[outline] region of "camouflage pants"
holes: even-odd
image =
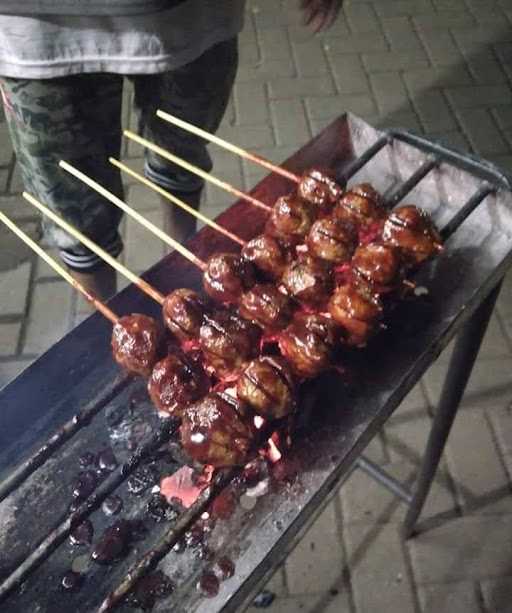
[[[0,77],[0,83],[13,146],[21,169],[26,190],[31,193],[116,257],[122,251],[122,243],[118,231],[122,211],[57,166],[61,159],[66,160],[122,198],[123,190],[119,171],[108,162],[108,156],[119,158],[121,143],[121,115],[123,76],[110,74],[83,74],[74,76],[44,80],[26,80]],[[139,121],[138,131],[150,140],[208,171],[213,166],[204,141],[157,118],[155,112],[159,108],[212,132],[216,130],[224,114],[237,69],[237,38],[215,45],[190,64],[162,74],[131,76],[135,93],[134,99]],[[145,175],[163,187],[176,192],[196,192],[202,188],[202,180],[150,152],[145,152]],[[46,243],[59,247],[62,259],[72,268],[89,271],[100,263],[95,255],[57,227],[45,221],[43,225]]]

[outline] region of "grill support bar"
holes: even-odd
[[[427,498],[456,415],[475,362],[501,287],[501,280],[474,313],[459,333],[447,371],[440,399],[430,432],[420,469],[411,491],[380,467],[362,456],[358,461],[357,466],[409,506],[402,527],[403,538],[411,538],[417,534],[417,522]]]

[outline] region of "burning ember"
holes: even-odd
[[[282,458],[282,454],[272,438],[268,438],[268,457],[272,463],[277,463]]]
[[[189,466],[184,466],[170,476],[162,479],[160,485],[160,491],[170,504],[174,500],[179,499],[181,503],[185,508],[189,508],[195,502],[202,491],[207,486],[207,482],[199,483],[194,478],[194,472]]]

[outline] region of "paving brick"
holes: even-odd
[[[335,93],[332,80],[329,76],[321,76],[317,77],[304,77],[299,79],[291,78],[269,79],[270,95],[270,99],[282,99],[306,96],[323,96]],[[259,146],[265,146],[269,143],[264,143]]]
[[[492,112],[497,121],[498,125],[503,129],[508,128],[512,128],[512,107],[502,106],[504,107],[499,107],[492,109]]]
[[[255,43],[243,44],[239,44],[239,66],[242,67],[253,65],[261,61],[259,46]],[[267,55],[264,55],[265,59],[275,59],[277,58],[271,58]]]
[[[493,58],[469,58],[466,62],[473,77],[476,83],[492,85],[507,82],[507,77],[501,65]]]
[[[406,51],[424,49],[423,45],[412,25],[411,21],[409,17],[393,17],[381,19],[381,25],[392,51]]]
[[[512,155],[501,155],[487,154],[486,159],[491,162],[498,167],[498,169],[505,173],[512,173]],[[512,140],[507,136],[510,143]]]
[[[42,279],[60,279],[60,275],[50,266],[46,262],[40,258],[36,258],[34,262],[34,270],[33,281],[36,282],[40,281]],[[57,249],[46,248],[45,251],[55,260],[60,263],[61,263],[60,257]]]
[[[378,128],[398,128],[408,130],[419,134],[423,131],[415,112],[399,109],[397,110],[384,113],[381,116],[371,120],[367,119],[368,122]]]
[[[447,88],[447,93],[451,101],[454,106],[461,109],[470,108],[475,108],[483,106],[493,106],[510,104],[512,101],[512,93],[509,87],[505,85],[493,85],[489,86],[479,85],[473,86],[462,86],[454,88]]]
[[[424,90],[432,89],[436,90],[443,87],[448,86],[452,87],[456,85],[469,85],[473,83],[472,78],[467,69],[463,66],[459,66],[456,72],[446,67],[434,67],[418,69],[411,69],[403,72],[403,77],[413,97]]]
[[[491,115],[486,109],[469,109],[458,111],[458,118],[470,141],[475,151],[479,154],[483,155],[491,153],[494,154],[503,154],[509,152],[510,148],[502,136]]]
[[[467,28],[460,28],[452,27],[451,30],[460,48],[464,50],[470,50],[481,47],[481,45],[487,45],[494,44],[498,42],[501,44],[503,41],[512,40],[512,35],[508,26],[505,21],[501,26],[496,28],[480,26]]]
[[[353,54],[369,52],[388,51],[389,46],[383,34],[375,32],[363,33],[330,39],[328,43],[328,49],[331,55],[344,54]]]
[[[504,544],[512,530],[512,515],[501,515],[489,516],[481,515],[462,517],[442,524],[408,541],[416,579],[420,584],[429,583],[444,583],[474,579],[481,577],[497,577],[510,574],[510,548]]]
[[[421,382],[416,384],[403,400],[402,402],[393,414],[391,420],[396,419],[401,419],[406,416],[427,418],[428,412],[428,399],[424,390]]]
[[[69,329],[72,296],[73,290],[66,282],[60,281],[35,284],[33,289],[31,303],[25,331],[25,338],[23,346],[23,353],[39,355],[48,349],[63,336]]]
[[[6,385],[15,378],[33,362],[29,359],[17,359],[12,361],[0,362],[0,389]]]
[[[25,220],[26,221],[33,221],[38,220],[40,216],[38,212],[35,208],[19,195],[15,196],[0,196],[0,209],[11,219],[15,221]]]
[[[487,415],[492,427],[494,435],[496,439],[500,455],[505,464],[509,477],[512,475],[512,407],[509,406],[488,412]]]
[[[366,115],[378,112],[372,94],[368,93],[366,94],[358,94],[306,99],[306,106],[309,117],[313,119],[334,119],[339,116],[342,112],[349,111],[359,115],[364,114]]]
[[[430,14],[416,15],[414,17],[414,22],[417,28],[425,30],[430,29],[439,29],[451,27],[457,28],[464,27],[470,27],[477,24],[472,15],[465,11],[452,11],[446,10]]]
[[[351,31],[357,33],[380,32],[380,25],[373,8],[373,5],[369,3],[362,3],[358,4],[353,2],[344,4],[344,12],[346,19]]]
[[[218,131],[219,136],[231,142],[233,142],[243,147],[251,149],[270,146],[274,144],[273,132],[270,126],[266,125],[237,127],[224,125]]]
[[[374,53],[364,53],[362,57],[364,65],[369,73],[394,71],[401,70],[405,70],[413,68],[427,68],[430,64],[425,52],[421,49],[416,50],[408,50],[407,53],[400,52]]]
[[[0,304],[0,315],[23,315],[25,311],[31,271],[31,262],[25,262],[14,269],[0,272],[0,293],[2,297]]]
[[[268,59],[245,67],[243,72],[241,72],[238,78],[239,83],[258,81],[265,81],[271,79],[278,79],[284,77],[291,77],[295,76],[296,72],[294,65],[287,59]]]
[[[160,197],[156,192],[143,185],[132,185],[127,191],[127,202],[138,211],[145,212],[161,208]]]
[[[426,130],[429,131],[445,131],[458,128],[458,126],[453,114],[445,99],[443,93],[438,90],[425,91],[414,100],[414,105]]]
[[[512,613],[512,577],[490,580],[485,580],[481,582],[481,586],[486,610],[490,613]]]
[[[10,143],[10,137],[8,128],[7,123],[3,122],[0,125],[0,142],[2,145],[0,148],[0,166],[8,165],[11,162],[13,154],[12,151],[12,147]]]
[[[403,547],[396,526],[392,524],[369,525],[351,524],[344,527],[344,534],[347,545],[347,554],[351,571],[351,580],[356,608],[359,612],[382,611],[400,611],[400,613],[414,613],[415,607],[413,589],[407,574],[407,564],[403,554]]]
[[[434,30],[420,30],[420,37],[427,51],[429,58],[435,66],[457,66],[463,63],[463,57],[450,31],[442,29],[436,29]]]
[[[292,57],[291,46],[287,28],[284,27],[267,30],[260,30],[258,33],[259,46],[260,46],[262,58],[266,60],[287,60],[292,61]]]
[[[17,350],[19,336],[21,327],[21,323],[17,322],[18,323],[0,323],[0,356],[4,357],[7,356],[11,356],[15,354]]]
[[[266,83],[237,83],[235,87],[234,96],[236,115],[236,125],[263,125],[269,123],[269,116],[266,89]]]
[[[508,405],[512,400],[512,389],[510,385],[510,374],[512,370],[512,358],[506,357],[488,359],[477,359],[461,404],[461,408],[487,408],[495,410]],[[437,405],[446,370],[446,364],[438,361],[431,366],[424,377],[430,401],[433,406]]]
[[[349,598],[346,592],[341,592],[334,595],[328,592],[324,595],[299,596],[283,598],[277,598],[270,607],[263,609],[268,613],[320,613],[344,613],[350,611],[350,605]],[[250,607],[246,610],[250,613],[261,613],[262,608]]]
[[[432,3],[428,0],[392,0],[385,2],[376,2],[374,5],[377,12],[380,16],[385,17],[410,16],[429,14],[432,12]]]
[[[23,181],[22,175],[19,164],[16,164],[10,180],[8,182],[7,189],[10,194],[19,194],[25,189]]]
[[[426,131],[429,137],[429,138],[455,150],[466,151],[470,151],[470,146],[466,137],[466,136],[459,131],[452,131],[439,133],[435,131],[430,133],[427,129]]]
[[[496,448],[493,436],[484,412],[462,412],[455,423],[448,441],[447,454],[451,470],[454,478],[457,495],[460,506],[468,512],[487,513],[502,513],[512,511],[512,499],[509,482]],[[470,440],[472,445],[467,445]]]
[[[406,506],[393,494],[360,469],[356,469],[340,490],[338,496],[342,507],[344,525],[355,523],[362,523],[367,525],[375,523],[400,523],[404,517]],[[404,484],[414,476],[414,469],[403,462],[381,465],[387,472]]]
[[[396,72],[390,73],[376,74],[370,75],[370,80],[379,109],[382,114],[387,114],[396,111],[408,110],[410,106],[410,102],[404,85],[401,78],[400,74]]]
[[[277,144],[281,146],[294,145],[300,145],[308,141],[311,136],[305,113],[304,105],[301,100],[277,100],[271,102],[271,110],[274,122]]]
[[[299,77],[304,77],[315,76],[328,73],[330,70],[326,57],[326,52],[324,49],[324,44],[321,39],[314,39],[314,40],[301,43],[295,43],[292,45],[293,53]]]
[[[458,583],[437,584],[422,586],[419,590],[419,596],[422,613],[436,613],[444,611],[451,613],[481,613],[481,608],[477,593],[476,586],[470,582],[456,582]]]
[[[146,270],[163,257],[165,250],[164,243],[151,234],[150,231],[143,227],[132,218],[127,218],[126,223],[126,235],[125,258],[126,266],[134,272],[139,273]],[[160,207],[158,210],[153,210],[145,212],[145,217],[158,227],[163,229],[163,211]]]
[[[288,589],[291,595],[325,592],[338,583],[342,574],[344,557],[334,505],[330,503],[326,508],[288,558],[285,565]]]
[[[333,57],[331,60],[331,66],[337,89],[342,95],[360,93],[369,91],[370,87],[368,77],[365,71],[360,57],[355,55]]]

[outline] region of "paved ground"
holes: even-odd
[[[220,134],[280,162],[344,110],[351,110],[376,125],[405,127],[484,157],[512,171],[512,3],[508,0],[347,0],[343,16],[329,33],[314,38],[299,25],[293,2],[250,0],[241,45],[241,65],[234,94]],[[448,447],[442,472],[425,512],[429,516],[445,512],[447,520],[407,544],[398,537],[397,526],[404,510],[365,476],[356,472],[268,586],[277,596],[271,612],[410,612],[483,613],[512,611],[512,499],[510,495],[512,464],[512,278],[505,286]],[[33,260],[13,237],[0,233],[0,383],[5,383],[56,341],[83,317],[83,304],[46,266]],[[443,355],[388,424],[381,438],[372,444],[370,455],[402,479],[410,477],[418,463],[446,364]],[[8,141],[5,124],[0,122],[0,207],[15,216],[30,232],[36,230],[32,213],[20,202],[21,181]],[[128,247],[123,259],[133,270],[143,270],[163,255],[157,242],[147,244],[138,228],[127,221],[124,230]],[[261,174],[257,168],[215,151],[216,173],[238,185],[251,187]],[[128,185],[128,199],[158,223],[162,215],[154,198],[138,186]],[[204,211],[212,215],[227,206],[229,199],[222,193],[208,189]],[[139,151],[129,149],[124,152],[137,166]],[[125,104],[125,122],[133,121],[129,103]]]

